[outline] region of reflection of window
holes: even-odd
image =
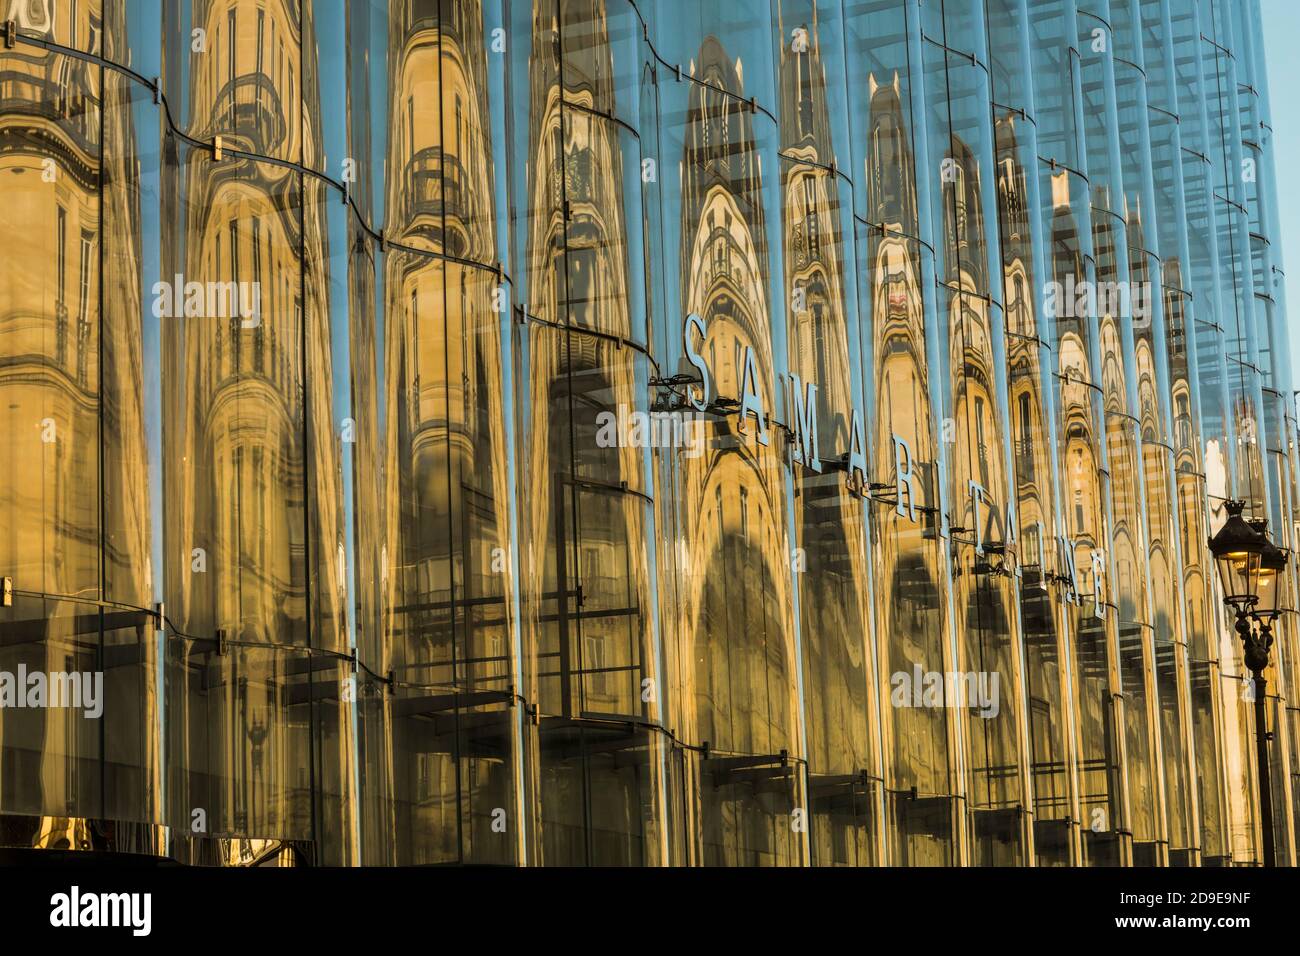
[[[57,209],[57,226],[56,231],[57,253],[56,328],[56,359],[59,364],[66,362],[66,327],[67,319],[66,290],[66,250],[67,216],[65,208],[60,205]]]
[[[951,236],[954,242],[960,242],[967,232],[968,199],[966,190],[965,173],[964,167],[951,157],[949,161],[952,165],[952,177],[953,202],[952,211],[953,219]]]
[[[79,305],[77,329],[77,378],[79,383],[85,385],[87,370],[87,347],[90,330],[89,307],[91,293],[90,273],[92,248],[94,240],[92,231],[83,230],[81,234],[79,276]]]
[[[253,292],[248,301],[254,301],[254,296],[260,299],[260,291],[262,275],[261,228],[260,217],[253,217],[252,223],[251,252],[252,250]],[[263,341],[264,327],[262,322],[258,321],[254,328],[254,368],[259,373],[263,371]],[[235,293],[238,298],[239,307],[234,310],[239,312],[245,297],[237,286]]]
[[[805,217],[805,223],[809,258],[818,258],[820,251],[820,232],[816,201],[817,203],[814,178],[806,175],[803,180],[804,185]]]
[[[1037,566],[1040,555],[1041,540],[1039,526],[1036,522],[1026,527],[1023,535],[1024,541],[1024,563]]]
[[[829,381],[831,377],[827,367],[829,350],[825,340],[826,332],[824,319],[825,307],[820,297],[812,305],[813,339],[814,357],[817,373],[816,382],[823,382]]]
[[[223,376],[224,348],[224,337],[221,333],[220,325],[218,326],[215,338],[215,360],[213,369],[212,385]],[[214,235],[214,265],[213,274],[220,278],[225,276],[221,234],[219,230]]]
[[[238,220],[232,218],[229,222],[229,242],[231,253],[231,277],[237,295],[240,281],[238,229]],[[232,372],[238,373],[240,366],[240,347],[238,337],[239,320],[237,314],[231,316],[229,327],[231,342],[231,362]]]
[[[582,549],[582,561],[580,569],[581,581],[586,592],[598,588],[603,581],[601,551],[600,546],[584,545]]]
[[[606,673],[605,642],[603,635],[585,635],[584,640],[584,670],[588,672],[587,677],[587,685],[592,694],[604,696],[608,694],[608,673]]]
[[[232,110],[235,104],[234,97],[234,82],[236,75],[236,10],[232,8],[227,13],[227,29],[228,81],[230,85],[230,91]]]
[[[723,540],[724,530],[722,492],[720,485],[715,487],[715,508],[717,524],[717,533],[720,540]]]
[[[72,716],[73,712],[68,712],[63,722],[64,728],[64,752],[66,756],[66,796],[69,812],[74,809],[75,799],[79,794],[79,785],[77,769],[80,763],[76,735],[76,731],[79,721]],[[73,674],[77,670],[73,655],[67,653],[64,657],[64,674]]]
[[[563,189],[563,170],[562,163],[564,152],[562,133],[559,123],[551,129],[552,144],[551,148],[555,162],[551,174],[552,198],[552,208],[557,209],[562,208],[564,198]]]
[[[903,174],[904,162],[901,131],[894,115],[886,113],[879,116],[878,125],[873,134],[872,147],[872,173],[874,189],[875,215],[880,221],[898,221],[901,217],[902,204],[904,200]]]
[[[65,490],[64,473],[63,465],[65,454],[64,444],[62,436],[56,431],[54,445],[54,514],[61,516],[66,514],[63,498]],[[59,564],[63,563],[60,556]]]
[[[267,530],[265,526],[266,516],[266,491],[267,487],[263,448],[253,448],[254,512],[255,522],[251,532],[256,538],[257,553],[256,558],[258,570],[265,572]]]
[[[1020,475],[1024,480],[1031,481],[1035,480],[1034,465],[1034,459],[1032,453],[1032,431],[1030,401],[1029,395],[1023,392],[1019,395],[1018,402],[1019,434],[1016,451],[1017,457],[1017,469]]]
[[[1012,317],[1012,331],[1024,335],[1029,334],[1029,324],[1027,318],[1027,304],[1025,300],[1023,275],[1015,274],[1013,282],[1013,288],[1010,309]]]
[[[590,200],[592,193],[591,185],[593,158],[589,144],[591,139],[591,120],[586,117],[578,117],[570,121],[571,133],[581,133],[581,141],[571,136],[574,141],[565,157],[567,198],[571,201],[581,201]]]
[[[569,316],[572,323],[589,327],[595,324],[596,316],[592,315],[592,305],[599,302],[600,297],[598,279],[598,251],[591,248],[576,248],[570,250],[569,255],[567,288]]]
[[[230,518],[228,536],[231,551],[235,553],[237,562],[242,556],[242,550],[241,517],[239,509],[243,490],[243,468],[244,450],[242,446],[237,446],[233,449],[232,458],[234,500],[229,510]]]
[[[805,38],[805,51],[797,54],[798,70],[797,69],[798,89],[796,94],[799,105],[798,122],[800,136],[806,136],[812,133],[812,74],[811,55],[807,48],[807,42]]]
[[[427,753],[418,753],[417,758],[418,764],[418,775],[417,802],[426,803],[431,800],[434,795],[435,760],[438,755]]]
[[[463,157],[462,148],[461,132],[462,128],[462,99],[460,95],[456,93],[455,100],[455,156],[459,159]]]

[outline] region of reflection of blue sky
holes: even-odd
[[[334,181],[342,178],[342,162],[346,150],[345,107],[347,103],[347,72],[345,26],[347,22],[347,11],[343,0],[315,0],[312,19],[315,35],[315,48],[308,51],[308,68],[315,64],[319,89],[319,121],[321,125],[321,137],[325,150],[325,171]]]
[[[1274,129],[1273,148],[1277,182],[1278,214],[1278,236],[1273,239],[1281,242],[1279,265],[1287,271],[1286,300],[1292,311],[1300,307],[1300,182],[1294,172],[1294,165],[1300,158],[1300,63],[1295,44],[1300,34],[1300,4],[1293,0],[1260,0],[1262,15],[1272,123]],[[1288,321],[1292,369],[1300,365],[1300,336],[1293,321]],[[1300,388],[1300,383],[1293,374],[1294,385]]]
[[[161,359],[148,360],[161,355],[161,329],[150,308],[152,284],[160,274],[160,249],[158,243],[145,240],[140,245],[140,264],[143,294],[141,301],[142,354],[146,357],[141,373],[147,411],[144,419],[148,452],[150,501],[162,501],[162,406]],[[159,119],[151,94],[146,90],[132,84],[122,88],[129,90],[139,165],[138,171],[140,234],[144,237],[161,235],[159,182],[161,161],[158,140],[145,133],[158,125]],[[128,48],[127,60],[132,69],[149,79],[161,73],[161,19],[156,12],[145,16],[140,3],[131,3],[126,20]],[[157,570],[152,579],[153,600],[164,601],[162,569],[164,565],[163,522],[155,520],[152,525],[150,567]]]

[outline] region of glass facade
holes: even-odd
[[[1205,544],[1236,497],[1290,550],[1300,532],[1300,476],[1277,230],[1276,178],[1256,0],[14,0],[0,7],[0,231],[11,243],[0,281],[0,573],[12,587],[0,611],[0,845],[145,854],[199,864],[1226,866],[1262,861],[1252,684]],[[1300,654],[1294,614],[1281,618],[1267,689],[1277,862],[1294,866],[1300,785]],[[1283,605],[1297,607],[1293,560]]]

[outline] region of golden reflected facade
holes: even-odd
[[[236,865],[1214,866],[1259,864],[1262,826],[1272,825],[1280,863],[1295,864],[1300,765],[1294,614],[1283,617],[1268,687],[1274,820],[1258,818],[1252,691],[1205,546],[1235,496],[1293,549],[1300,508],[1260,21],[1256,0],[276,0],[35,0],[0,6],[0,222],[14,239],[0,293],[0,572],[13,589],[0,611],[0,845],[166,855],[189,864]],[[81,692],[59,703],[27,691],[34,675]]]

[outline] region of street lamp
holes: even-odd
[[[1274,620],[1280,615],[1279,600],[1284,590],[1283,579],[1289,554],[1266,539],[1266,522],[1260,522],[1259,531],[1265,536],[1265,549],[1261,557],[1257,602],[1250,615],[1259,626],[1244,647],[1244,659],[1253,676],[1255,684],[1255,719],[1259,770],[1260,804],[1264,862],[1266,866],[1274,866],[1275,856],[1271,801],[1271,779],[1267,744],[1273,737],[1267,730],[1265,671],[1269,664],[1273,642],[1272,628]]]
[[[1282,590],[1281,581],[1288,555],[1268,540],[1265,520],[1248,523],[1240,516],[1245,502],[1231,500],[1224,503],[1229,517],[1208,544],[1215,560],[1224,592],[1224,601],[1236,614],[1235,628],[1243,643],[1244,660],[1253,677],[1261,831],[1264,866],[1275,866],[1275,855],[1271,800],[1265,683],[1264,672],[1268,666],[1272,640],[1272,622],[1279,612],[1278,603]],[[1252,619],[1259,629],[1252,628]]]
[[[1241,516],[1244,501],[1229,500],[1224,503],[1229,516],[1220,529],[1209,541],[1209,547],[1217,566],[1224,593],[1224,602],[1237,613],[1237,631],[1243,634],[1243,627],[1249,630],[1248,614],[1258,601],[1258,593],[1260,566],[1267,540],[1260,531],[1250,526]]]

